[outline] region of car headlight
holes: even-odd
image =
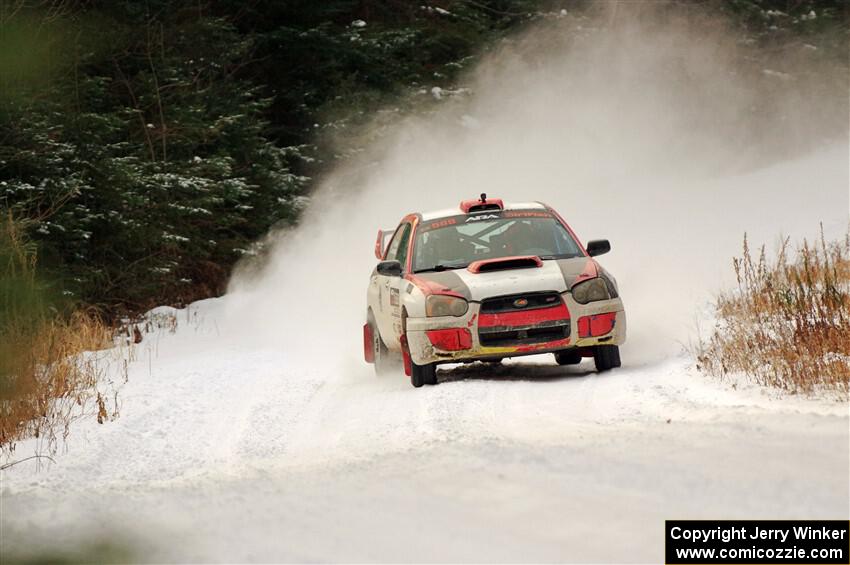
[[[430,317],[449,316],[463,316],[468,311],[468,303],[465,299],[458,297],[446,295],[429,295],[426,300],[426,315]]]
[[[579,283],[572,287],[572,294],[575,301],[581,304],[586,304],[590,302],[611,299],[611,294],[607,285],[604,279],[598,277]]]

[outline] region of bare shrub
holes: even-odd
[[[731,372],[742,372],[759,383],[797,393],[829,391],[846,400],[850,389],[850,232],[840,241],[827,242],[821,229],[821,238],[814,245],[805,240],[795,252],[789,253],[789,240],[785,239],[774,260],[768,260],[763,245],[756,260],[752,255],[745,235],[742,256],[733,260],[738,286],[735,291],[721,294],[716,301],[717,326],[708,341],[703,343],[698,358],[700,367],[710,373],[723,376]]]

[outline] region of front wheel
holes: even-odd
[[[603,372],[621,366],[619,347],[614,345],[600,345],[593,348],[593,355],[596,368],[598,372]]]
[[[406,374],[410,375],[411,384],[417,388],[427,385],[437,385],[436,370],[436,364],[432,363],[421,365],[414,363],[410,354],[409,345],[406,333],[403,333],[400,339],[402,351],[402,358]],[[403,325],[406,320],[406,313],[403,317]]]
[[[413,386],[418,388],[424,385],[437,385],[436,368],[436,364],[432,363],[424,365],[418,365],[411,362],[411,383]]]

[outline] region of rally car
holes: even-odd
[[[458,208],[432,213],[413,213],[404,217],[394,231],[379,230],[374,250],[379,262],[371,274],[367,295],[367,318],[363,331],[365,361],[374,364],[377,372],[384,372],[392,365],[393,357],[401,356],[405,372],[415,387],[437,384],[437,364],[476,361],[499,362],[502,358],[551,352],[559,365],[579,364],[583,357],[593,357],[597,371],[605,371],[620,366],[619,346],[626,340],[626,317],[615,279],[592,258],[611,250],[608,240],[591,240],[584,248],[570,227],[555,210],[540,202],[506,204],[483,193],[478,199],[462,201]]]

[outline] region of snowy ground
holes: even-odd
[[[662,561],[664,518],[847,518],[848,512],[848,410],[846,403],[775,396],[755,387],[716,382],[693,372],[685,356],[642,366],[632,364],[606,375],[595,375],[587,365],[561,369],[544,356],[495,368],[471,364],[442,372],[440,386],[414,391],[401,375],[378,378],[355,362],[348,373],[329,374],[320,364],[301,368],[278,349],[253,344],[227,325],[226,299],[201,302],[178,314],[179,331],[160,330],[141,343],[122,394],[122,417],[108,424],[82,423],[73,431],[67,451],[47,470],[35,474],[31,462],[9,469],[2,476],[2,547],[4,554],[71,548],[107,539],[127,546],[140,561],[600,561],[631,562]]]

